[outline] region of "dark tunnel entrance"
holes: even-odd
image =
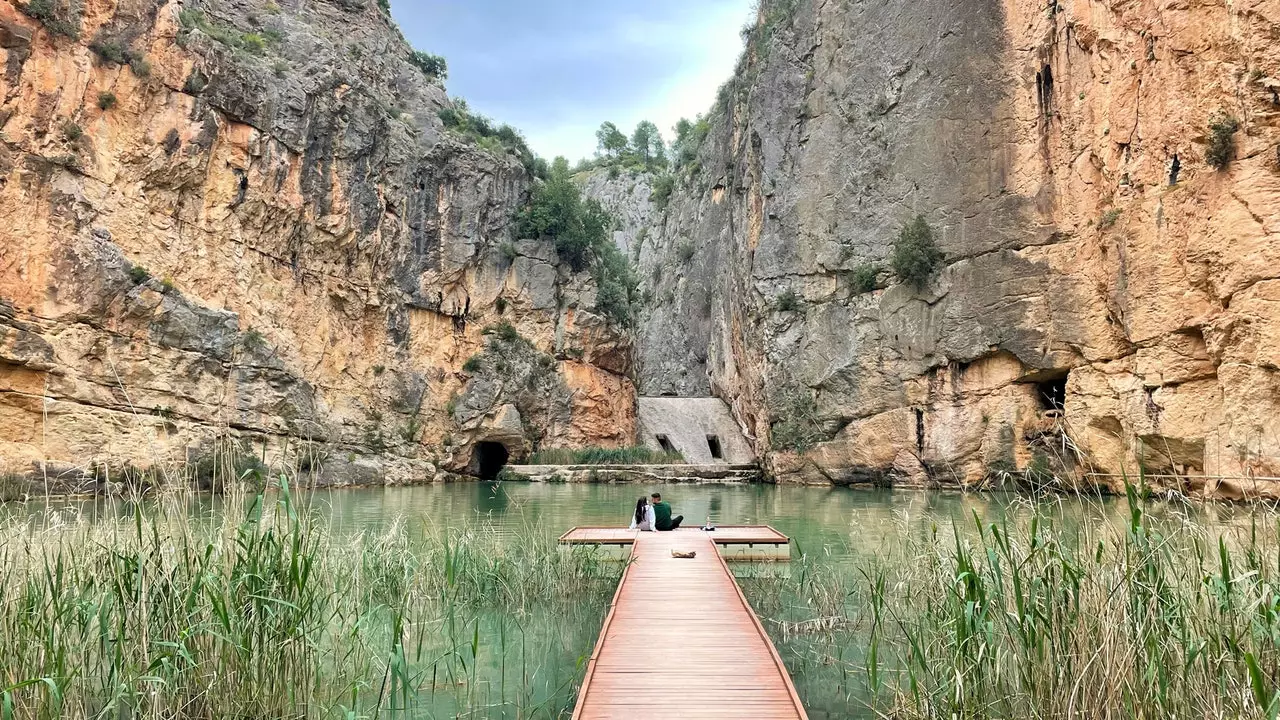
[[[503,444],[495,442],[481,442],[476,445],[471,466],[472,472],[482,480],[491,480],[496,479],[499,473],[509,458],[509,453]]]

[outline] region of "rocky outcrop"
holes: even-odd
[[[561,265],[550,243],[513,238],[513,217],[532,181],[519,156],[447,131],[437,113],[452,104],[439,84],[410,62],[410,49],[379,5],[358,0],[307,3],[225,0],[210,3],[88,0],[82,3],[0,4],[0,140],[0,471],[92,482],[100,465],[184,466],[220,437],[269,464],[302,465],[336,483],[426,481],[469,465],[474,444],[490,425],[509,433],[511,400],[502,393],[465,392],[465,417],[455,412],[471,378],[462,364],[487,346],[484,328],[506,323],[541,357],[552,393],[521,406],[521,418],[556,419],[515,433],[547,446],[623,443],[634,417],[630,339],[592,313],[594,281]],[[521,455],[530,446],[513,441],[510,452]]]
[[[1278,493],[1280,470],[1280,313],[1280,83],[1274,48],[1280,35],[1280,7],[1275,2],[1164,4],[1095,0],[983,0],[857,3],[772,0],[763,4],[734,79],[723,88],[697,159],[677,170],[678,185],[666,207],[635,238],[648,307],[638,336],[638,383],[642,395],[715,395],[727,400],[776,479],[791,482],[902,482],[961,484],[1062,477],[1115,488],[1138,474],[1180,490],[1222,496]],[[945,259],[930,281],[918,287],[894,278],[888,263],[898,231],[918,213],[929,222]],[[1205,162],[1214,143],[1228,154],[1225,170]],[[1225,117],[1238,121],[1235,133],[1210,128]]]

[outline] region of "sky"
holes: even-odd
[[[392,0],[392,14],[414,48],[446,57],[448,64],[447,90],[453,98],[465,98],[473,110],[522,130],[533,150],[549,159],[562,154],[573,162],[596,153],[595,131],[604,120],[614,121],[628,136],[639,120],[651,119],[669,142],[676,120],[708,111],[720,84],[729,78],[742,47],[740,31],[751,16],[752,0],[425,0]]]

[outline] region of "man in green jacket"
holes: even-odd
[[[661,531],[668,531],[677,529],[683,520],[683,516],[672,517],[672,510],[670,504],[662,500],[660,493],[654,492],[651,496],[655,519],[656,530]]]

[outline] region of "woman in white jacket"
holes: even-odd
[[[654,531],[656,523],[654,509],[646,497],[641,497],[637,502],[630,525],[630,529],[634,530],[649,531]]]

